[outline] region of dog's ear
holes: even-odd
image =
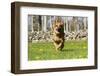
[[[55,20],[52,24],[51,31],[53,32],[55,25]]]
[[[55,19],[52,25],[52,28],[54,28],[56,24],[56,20]]]
[[[64,27],[64,23],[65,22],[61,21],[61,26]]]

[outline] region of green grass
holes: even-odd
[[[74,59],[87,58],[88,50],[87,51],[88,46],[87,45],[87,41],[85,40],[69,40],[71,41],[67,41],[66,40],[65,45],[62,51],[56,51],[54,46],[52,42],[50,43],[51,42],[37,43],[29,43],[28,46],[28,60],[48,60],[63,59]]]

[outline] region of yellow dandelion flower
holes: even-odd
[[[36,59],[39,59],[41,57],[37,56],[36,55]]]
[[[82,47],[85,49],[86,47],[87,46]]]
[[[39,51],[43,51],[43,49],[39,49]]]

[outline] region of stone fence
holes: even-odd
[[[52,33],[50,31],[46,32],[40,31],[39,32],[35,31],[34,32],[28,33],[28,41],[33,43],[38,42],[52,42]],[[87,30],[81,30],[77,32],[68,32],[66,33],[65,31],[65,41],[70,40],[76,40],[87,39],[88,38],[88,34]]]

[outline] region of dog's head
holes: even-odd
[[[62,19],[60,18],[56,18],[53,25],[53,29],[55,33],[60,34],[58,33],[63,33],[64,31],[64,24]]]

